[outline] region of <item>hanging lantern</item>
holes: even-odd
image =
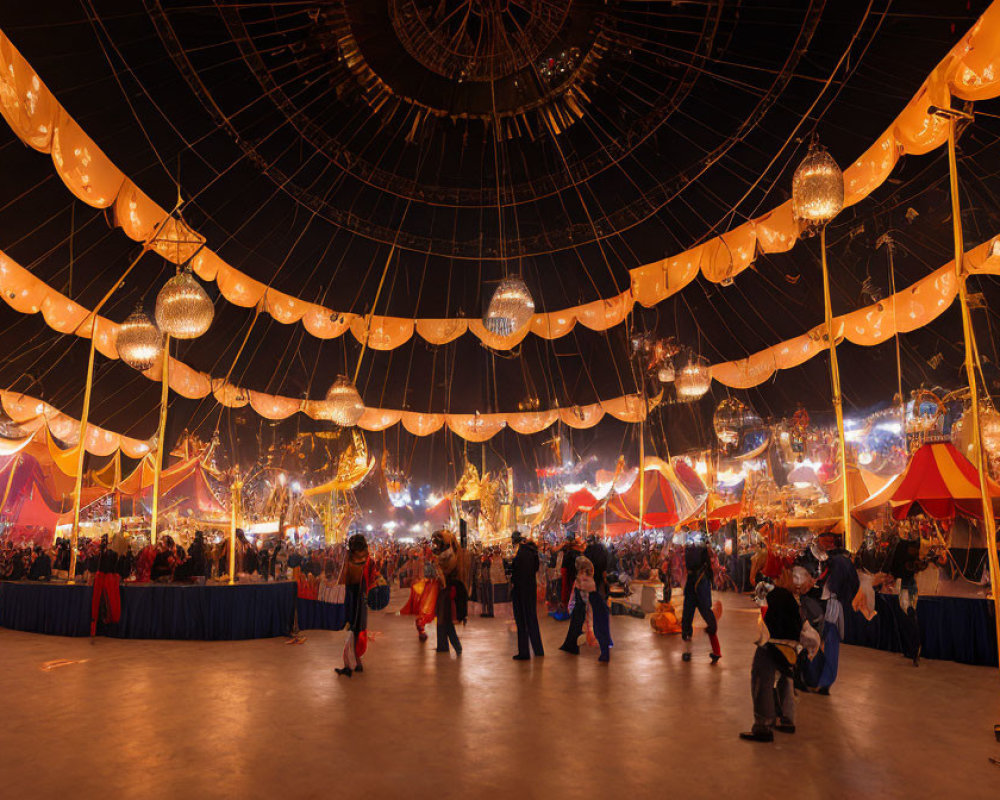
[[[672,383],[675,379],[675,369],[673,363],[668,361],[661,366],[658,371],[658,378],[661,383]]]
[[[343,427],[353,427],[360,419],[365,409],[362,399],[353,382],[346,376],[340,375],[331,386],[325,396],[325,411],[321,416]]]
[[[844,207],[844,184],[842,171],[827,150],[814,141],[810,146],[806,156],[794,173],[792,183],[792,204],[794,217],[807,223],[822,225],[833,219]]]
[[[214,305],[205,291],[188,269],[180,271],[166,282],[157,296],[155,315],[158,327],[165,333],[176,339],[193,339],[199,337],[209,329],[214,317]]]
[[[678,398],[684,401],[692,401],[700,398],[707,393],[711,384],[711,370],[706,360],[700,356],[692,356],[688,363],[680,370],[675,379],[675,387]]]
[[[144,371],[153,366],[160,357],[162,349],[162,334],[141,308],[137,307],[128,318],[118,326],[116,337],[116,348],[120,358],[133,369]]]
[[[735,398],[727,398],[720,402],[715,411],[713,418],[713,426],[716,434],[721,444],[729,448],[738,444],[747,419],[750,413],[749,409],[739,400]]]
[[[498,336],[510,336],[520,330],[529,323],[534,313],[535,305],[527,286],[520,277],[511,277],[503,280],[496,289],[489,303],[483,322],[485,329]]]
[[[907,410],[905,422],[906,433],[912,435],[927,434],[936,428],[944,413],[944,408],[938,397],[931,392],[923,389],[915,392]]]

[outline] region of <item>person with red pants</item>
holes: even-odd
[[[689,542],[685,548],[686,581],[684,586],[682,620],[681,619],[682,637],[685,643],[684,661],[690,661],[694,614],[697,609],[706,623],[706,630],[712,649],[710,656],[713,666],[721,657],[721,649],[717,634],[717,620],[712,607],[712,585],[713,575],[711,554],[708,546],[704,542],[702,532],[689,534]]]
[[[117,571],[119,555],[108,544],[108,538],[105,534],[101,540],[98,552],[97,567],[93,583],[90,636],[95,637],[98,618],[103,600],[106,600],[107,612],[104,616],[104,622],[117,623],[120,619],[121,614],[120,595],[120,577]]]

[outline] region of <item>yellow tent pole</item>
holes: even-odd
[[[825,318],[830,355],[830,363],[833,400],[837,426],[842,493],[842,515],[845,545],[850,550],[855,550],[858,543],[853,541],[852,530],[850,522],[850,502],[848,490],[846,443],[843,413],[841,386],[832,311],[826,241],[826,225],[820,230],[820,243],[824,298]]]
[[[83,471],[86,448],[85,447],[92,393],[98,317],[99,312],[147,251],[149,243],[145,243],[139,254],[129,265],[120,277],[97,304],[90,313],[90,338],[87,373],[82,411],[80,420],[77,462],[75,481],[73,519],[70,541],[70,560],[68,582],[73,584],[75,577],[82,493]]]
[[[956,276],[962,316],[965,352],[965,368],[970,394],[974,452],[977,456],[982,507],[993,598],[995,606],[994,619],[997,633],[998,649],[1000,653],[1000,565],[998,561],[996,524],[988,488],[987,461],[981,437],[979,396],[974,364],[975,336],[968,304],[964,258],[964,240],[961,222],[957,168],[955,125],[960,117],[972,118],[960,112],[932,108],[931,111],[949,119],[948,151]]]
[[[644,521],[645,501],[645,484],[644,479],[645,475],[644,468],[645,457],[644,440],[644,426],[645,416],[640,421],[639,465],[638,479],[639,481],[639,500],[640,504],[639,515],[639,534],[642,535]]]
[[[152,492],[151,532],[151,541],[154,545],[157,539],[158,527],[159,497],[160,478],[163,465],[163,456],[165,437],[165,432],[169,393],[169,365],[170,357],[169,352],[170,336],[166,333],[162,353],[162,369],[161,396],[157,443],[154,465],[154,474]]]
[[[238,525],[239,507],[241,503],[241,493],[242,483],[239,477],[239,470],[237,465],[234,475],[234,479],[231,489],[231,510],[228,569],[230,586],[235,583],[236,543],[236,533]]]
[[[5,508],[7,503],[12,486],[14,475],[20,464],[22,456],[22,452],[18,452],[16,459],[12,462],[2,501],[0,501],[0,513]]]

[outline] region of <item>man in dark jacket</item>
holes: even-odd
[[[608,569],[609,560],[607,548],[601,543],[596,534],[590,534],[586,548],[583,555],[593,564],[596,590],[606,598],[608,593],[606,576]]]
[[[513,531],[512,542],[517,549],[513,561],[511,575],[513,612],[517,629],[518,653],[513,656],[514,660],[530,660],[532,650],[536,657],[544,655],[537,615],[536,575],[539,568],[539,559],[537,547],[535,543],[522,537],[519,531]]]

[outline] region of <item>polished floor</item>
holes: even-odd
[[[576,658],[557,651],[565,624],[543,622],[547,657],[530,663],[512,662],[513,636],[505,619],[474,620],[460,633],[466,649],[460,658],[435,653],[432,641],[419,645],[411,620],[383,612],[371,616],[373,638],[365,673],[349,679],[336,676],[344,634],[312,631],[304,644],[289,646],[283,639],[220,643],[64,639],[0,630],[3,723],[0,727],[0,792],[5,798],[151,798],[725,798],[1000,798],[1000,748],[991,727],[1000,721],[1000,678],[995,670],[927,660],[917,669],[896,655],[847,646],[842,654],[840,679],[830,697],[800,697],[798,732],[767,745],[737,740],[751,720],[748,677],[756,613],[745,598],[723,595],[726,609],[719,628],[725,655],[719,666],[709,666],[705,634],[697,635],[696,659],[684,664],[679,637],[658,638],[642,620],[614,616],[611,624],[616,644],[610,666],[598,664],[593,649]]]

